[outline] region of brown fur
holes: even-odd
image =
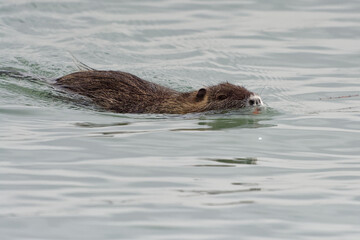
[[[242,87],[227,83],[223,83],[191,92],[186,92],[182,93],[139,78],[131,74],[118,71],[94,71],[77,72],[62,77],[57,80],[56,84],[77,93],[88,97],[93,100],[96,104],[107,110],[120,113],[160,113],[183,114],[195,112],[202,112],[212,110],[221,110],[239,108],[245,107],[247,100],[253,93]]]

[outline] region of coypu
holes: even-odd
[[[100,71],[92,69],[85,71],[76,72],[56,79],[56,84],[64,88],[85,96],[89,98],[96,104],[106,110],[121,113],[159,113],[182,114],[215,110],[237,109],[249,106],[259,106],[263,104],[260,97],[243,87],[234,85],[227,82],[190,92],[179,92],[169,88],[142,79],[129,73],[117,71]]]

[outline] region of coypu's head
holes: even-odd
[[[206,101],[204,106],[203,111],[217,110],[232,109],[237,109],[246,107],[251,106],[259,106],[263,105],[261,97],[247,90],[246,88],[228,83],[222,83],[217,85],[206,88],[199,89],[196,96],[196,101]]]

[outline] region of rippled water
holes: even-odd
[[[0,239],[229,239],[360,239],[360,123],[360,66],[360,1],[265,1],[259,0],[237,1],[100,1],[0,0]],[[261,94],[268,107],[255,115],[249,109],[222,113],[191,114],[183,116],[118,114],[102,112],[52,88],[48,81],[77,70],[69,52],[93,68],[128,71],[145,79],[182,91],[194,90],[200,87],[226,81],[241,85]]]

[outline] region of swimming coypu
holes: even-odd
[[[106,110],[121,113],[159,113],[182,114],[215,110],[237,109],[249,106],[259,106],[263,104],[261,98],[243,87],[234,85],[229,83],[223,83],[194,91],[190,92],[179,92],[174,90],[142,79],[129,73],[117,71],[109,71],[88,70],[73,73],[62,77],[56,80],[56,84],[64,88],[85,96],[89,98],[96,104]]]

